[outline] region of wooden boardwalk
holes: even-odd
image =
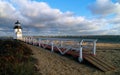
[[[115,67],[107,62],[106,62],[95,56],[89,54],[89,55],[84,54],[83,57],[83,58],[98,68],[103,71],[106,72],[115,70]]]
[[[89,53],[90,52],[83,51],[83,60],[86,60],[90,63],[95,66],[99,69],[104,72],[113,71],[116,69],[115,67],[107,62],[106,62],[95,56]],[[65,53],[68,54],[74,57],[78,58],[79,56],[79,52],[77,52],[73,50],[70,50]],[[51,45],[43,44],[41,46],[43,49],[45,45],[46,46],[45,49],[51,50],[52,48],[52,46]],[[53,47],[54,52],[60,52],[57,47]],[[66,49],[64,48],[60,48],[63,53]],[[38,44],[35,46],[40,46]],[[43,47],[43,45],[44,45],[44,46]]]
[[[106,62],[95,56],[90,54],[89,52],[87,53],[88,52],[83,52],[83,60],[86,60],[90,63],[95,66],[102,71],[105,72],[111,71],[115,70],[115,67],[107,62]],[[65,53],[68,54],[78,58],[79,56],[79,52],[75,52],[74,50],[71,50]],[[46,45],[46,49],[51,50],[51,46],[49,44],[47,47]],[[55,47],[53,48],[55,52],[59,52],[59,50]],[[62,52],[66,50],[67,49],[63,48],[61,50]]]

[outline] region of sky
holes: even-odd
[[[120,0],[0,0],[0,36],[12,36],[14,33],[13,27],[16,25],[14,24],[18,19],[20,22],[22,27],[23,33],[23,35],[41,35],[45,36],[52,35],[54,36],[59,35],[71,35],[75,36],[88,35],[120,35]]]

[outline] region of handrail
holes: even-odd
[[[51,51],[54,52],[54,47],[56,47],[61,54],[65,54],[66,53],[72,49],[76,49],[77,52],[79,52],[79,56],[78,59],[80,62],[83,61],[83,49],[87,47],[88,46],[89,49],[90,47],[89,48],[88,44],[90,44],[92,52],[93,55],[96,55],[96,44],[97,40],[95,39],[70,39],[56,38],[38,38],[28,37],[24,37],[23,40],[24,41],[26,42],[34,45],[39,44],[39,46],[43,46],[43,48],[46,48],[48,46],[44,46],[44,44],[52,46],[51,47]],[[65,47],[62,46],[67,46],[65,48],[67,49],[63,51],[60,49]],[[71,44],[71,42],[77,46],[78,47],[73,47]],[[60,48],[59,46],[60,44]],[[85,43],[87,44],[84,44]]]

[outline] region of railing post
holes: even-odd
[[[34,39],[32,39],[32,43],[34,46]]]
[[[93,41],[93,55],[96,55],[96,41],[97,40]]]
[[[28,37],[28,41],[30,42],[27,43],[31,44],[31,37]]]
[[[25,36],[23,41],[25,42]]]
[[[54,48],[53,44],[54,45],[53,41],[51,41],[51,42],[51,52],[53,52]]]
[[[82,45],[83,39],[80,43],[79,41],[80,52],[79,50],[79,59],[78,57],[79,62],[82,62],[83,60],[82,49]]]
[[[63,45],[63,41],[60,41],[60,47],[64,46]]]
[[[41,45],[41,39],[39,39],[39,48]]]
[[[34,39],[34,46],[36,46],[37,41],[38,40]]]
[[[24,42],[26,42],[26,38],[24,36]]]
[[[25,41],[27,44],[27,37],[25,37]]]

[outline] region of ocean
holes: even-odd
[[[120,35],[99,35],[95,36],[42,36],[42,38],[52,38],[65,39],[70,39],[73,40],[71,39],[75,40],[88,39],[93,39],[97,40],[98,43],[119,43],[120,45]],[[38,36],[37,35],[37,37],[38,37]]]

